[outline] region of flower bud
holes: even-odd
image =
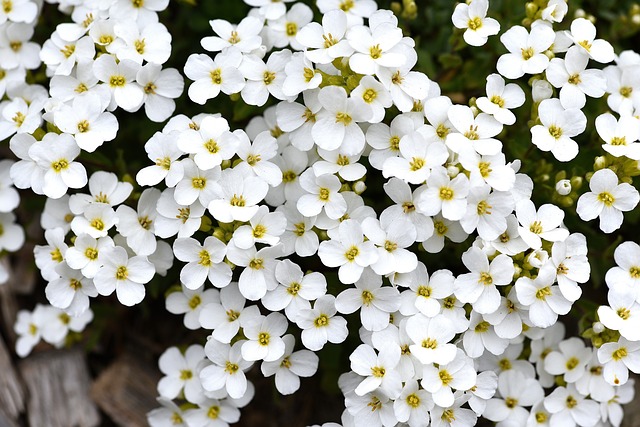
[[[555,189],[558,194],[562,196],[565,196],[571,193],[572,188],[571,183],[571,181],[567,179],[562,179],[556,183]]]
[[[594,162],[594,167],[595,171],[603,169],[607,166],[607,161],[605,156],[600,156],[596,158]]]
[[[538,103],[543,100],[551,98],[553,94],[553,90],[551,85],[548,81],[544,80],[536,80],[533,84],[532,90],[532,94],[534,102]]]
[[[453,179],[454,178],[460,173],[460,170],[457,166],[451,165],[447,167],[447,173],[449,177]]]
[[[356,194],[361,195],[365,191],[367,187],[364,181],[357,181],[357,182],[353,184],[353,190]]]
[[[600,322],[594,322],[592,327],[593,331],[597,334],[604,332],[605,328],[605,326]]]

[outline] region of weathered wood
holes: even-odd
[[[93,399],[99,406],[117,425],[129,427],[144,427],[148,425],[146,418],[147,412],[159,406],[155,398],[157,394],[157,382],[161,376],[157,371],[134,356],[130,355],[124,355],[117,360],[102,373],[93,385],[92,392]]]
[[[23,388],[12,364],[9,353],[1,336],[0,337],[0,409],[3,409],[0,413],[0,426],[2,426],[3,413],[7,418],[16,419],[24,409],[24,393]]]
[[[90,427],[97,426],[101,420],[96,407],[89,396],[90,386],[90,378],[83,352],[79,350],[53,350],[35,354],[20,362],[19,367],[28,392],[27,415],[30,425],[48,427]]]
[[[0,406],[0,427],[20,427],[20,426],[12,417],[7,414],[2,406]]]

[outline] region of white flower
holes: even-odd
[[[318,298],[326,294],[327,287],[326,278],[321,273],[315,272],[304,275],[300,267],[289,260],[283,260],[278,263],[275,270],[275,276],[279,286],[268,292],[261,300],[265,308],[275,312],[284,309],[287,318],[292,321],[296,320],[301,310],[311,308],[310,301]]]
[[[288,203],[279,207],[278,210],[284,213],[287,219],[287,224],[284,232],[280,237],[281,241],[284,246],[286,254],[295,253],[302,257],[306,257],[314,255],[317,251],[319,246],[319,237],[313,229],[315,225],[317,217],[304,217],[297,209],[293,203]]]
[[[312,129],[312,138],[320,148],[327,150],[333,150],[340,148],[348,155],[354,155],[359,153],[365,145],[365,136],[358,123],[368,121],[373,116],[373,111],[369,105],[348,96],[344,88],[337,86],[328,86],[321,89],[318,96],[318,100],[324,109],[317,114],[317,120]]]
[[[455,27],[466,30],[463,35],[464,39],[469,45],[476,46],[481,46],[485,44],[489,36],[497,34],[500,29],[500,24],[495,19],[486,17],[489,4],[488,0],[473,0],[470,4],[462,3],[458,4],[455,9],[452,16],[452,21]]]
[[[622,336],[617,342],[611,342],[603,344],[598,350],[598,361],[603,364],[603,376],[608,383],[616,386],[624,384],[628,381],[629,369],[634,373],[640,373],[640,343],[629,341]]]
[[[319,361],[318,355],[308,350],[301,350],[293,352],[295,341],[293,335],[288,334],[282,338],[285,344],[285,353],[277,360],[268,362],[266,361],[261,364],[261,371],[266,378],[275,374],[275,382],[276,388],[281,394],[286,395],[292,394],[300,388],[300,381],[299,377],[311,377],[316,373]]]
[[[469,357],[478,358],[485,354],[485,350],[494,355],[502,355],[509,345],[509,340],[499,337],[495,331],[495,327],[486,320],[477,312],[472,310],[467,330],[464,334],[462,339],[464,351]]]
[[[599,419],[599,404],[591,399],[587,399],[578,392],[573,384],[570,384],[565,387],[559,387],[552,391],[544,400],[544,407],[551,413],[550,426],[576,427],[574,426],[586,427],[595,426]]]
[[[67,231],[59,227],[45,230],[44,236],[48,245],[44,246],[37,245],[34,249],[35,262],[43,278],[48,281],[55,280],[61,276],[54,269],[65,260],[65,256],[68,246],[65,241],[65,235]],[[21,247],[25,239],[24,230],[18,225],[14,223],[17,217],[12,213],[0,213],[0,223],[4,232],[0,236],[0,249],[15,251]]]
[[[286,317],[280,313],[274,312],[266,316],[257,317],[246,323],[243,329],[243,334],[249,339],[242,344],[241,353],[243,358],[248,361],[263,360],[267,362],[273,361],[279,359],[284,355],[285,349],[285,344],[281,336],[286,332],[288,325]]]
[[[237,283],[233,282],[229,286],[225,287],[220,290],[220,303],[212,302],[204,306],[199,315],[199,322],[203,328],[213,330],[211,339],[227,344],[236,336],[240,328],[260,315],[259,308],[254,305],[245,307],[245,299],[240,292],[238,288]]]
[[[73,246],[66,251],[64,255],[66,263],[72,268],[77,270],[81,270],[83,276],[89,278],[93,278],[102,265],[99,259],[99,254],[102,250],[106,250],[114,246],[113,240],[108,236],[97,239],[87,234],[81,234],[76,237]]]
[[[87,36],[83,37],[78,40],[73,42],[69,42],[62,39],[57,31],[51,34],[51,38],[45,42],[40,53],[40,57],[47,66],[49,72],[58,75],[70,75],[76,63],[86,61],[92,61],[95,55],[95,45],[92,39]]]
[[[38,9],[37,4],[29,0],[10,0],[7,7],[0,9],[0,24],[4,24],[8,21],[15,22],[21,22],[28,23],[33,22],[37,15]]]
[[[171,44],[172,38],[166,27],[160,23],[150,23],[140,27],[133,22],[128,20],[124,20],[114,24],[114,32],[117,37],[110,45],[110,51],[115,54],[120,61],[125,59],[134,61],[142,65],[143,61],[153,64],[163,64],[168,60],[171,53]]]
[[[347,322],[342,316],[336,316],[335,297],[331,295],[324,295],[316,300],[312,309],[305,309],[301,310],[296,321],[297,325],[302,329],[301,339],[306,348],[313,351],[317,351],[323,348],[326,343],[329,342],[336,344],[344,341],[348,335]]]
[[[376,274],[383,275],[394,273],[406,273],[414,270],[417,266],[417,258],[415,254],[406,249],[416,241],[416,234],[410,222],[404,219],[383,223],[370,217],[364,219],[362,223],[364,232],[368,239],[374,243],[377,247],[378,259],[371,267]]]
[[[65,134],[58,135],[54,133],[49,133],[37,144],[33,144],[29,149],[29,155],[44,172],[42,190],[46,196],[56,199],[61,197],[67,192],[68,188],[83,188],[87,183],[87,178],[86,171],[83,165],[74,161],[80,153],[80,149],[71,135]]]
[[[476,100],[477,106],[484,112],[491,115],[499,122],[505,125],[513,125],[516,120],[516,116],[509,110],[522,106],[525,101],[525,95],[523,90],[515,83],[506,84],[503,78],[498,74],[490,74],[487,78],[486,93],[486,97],[481,97]]]
[[[427,186],[419,194],[416,206],[419,212],[425,215],[432,216],[442,212],[442,216],[452,221],[460,220],[464,215],[467,205],[467,198],[469,190],[469,181],[465,174],[460,173],[455,178],[451,179],[443,167],[438,167],[433,170],[427,180]]]
[[[475,247],[472,247],[462,255],[462,262],[471,272],[458,276],[455,281],[453,289],[457,298],[464,303],[471,303],[475,311],[481,314],[488,314],[496,311],[500,304],[500,294],[496,286],[508,285],[512,282],[515,271],[512,259],[508,255],[500,254],[489,263],[487,256],[483,251]]]
[[[402,380],[398,371],[395,370],[400,358],[400,351],[396,348],[390,347],[380,350],[378,355],[372,347],[366,344],[360,344],[349,357],[351,364],[351,369],[364,378],[356,388],[354,393],[361,396],[379,389],[388,396],[394,398],[400,395],[402,388]]]
[[[585,18],[578,18],[572,21],[570,31],[565,31],[565,34],[590,57],[596,61],[602,63],[608,63],[613,61],[615,57],[614,49],[609,42],[601,39],[595,39],[596,33],[596,29],[594,24]]]
[[[404,180],[411,184],[420,184],[426,181],[429,177],[433,169],[443,165],[446,161],[449,155],[445,145],[439,141],[431,139],[427,139],[419,132],[414,132],[403,137],[399,142],[400,157],[390,157],[385,160],[382,169],[384,177],[396,177]]]
[[[446,270],[436,270],[430,279],[426,267],[422,262],[418,262],[417,268],[413,271],[409,273],[396,275],[395,284],[399,286],[409,286],[408,290],[402,292],[400,311],[403,315],[412,315],[419,312],[428,317],[434,317],[440,313],[441,309],[441,300],[448,296],[453,294],[453,284],[454,278],[450,271]]]
[[[530,34],[523,26],[514,26],[500,36],[500,40],[505,46],[509,52],[503,55],[498,59],[497,66],[498,72],[508,79],[515,79],[521,77],[525,74],[537,74],[543,72],[547,67],[549,63],[549,58],[543,53],[553,45],[555,38],[555,34],[552,27],[542,24],[532,25]]]
[[[371,75],[375,74],[380,67],[398,67],[404,65],[406,58],[402,53],[393,49],[399,44],[403,37],[401,29],[390,23],[383,23],[374,27],[358,26],[352,27],[347,33],[347,40],[351,46],[355,51],[349,58],[349,65],[353,71],[360,74]]]
[[[156,399],[162,406],[152,410],[146,414],[146,419],[150,426],[155,427],[163,427],[167,426],[182,427],[186,427],[183,418],[185,415],[181,409],[169,399],[160,397]]]
[[[354,220],[349,219],[342,222],[339,227],[339,233],[338,238],[322,242],[319,247],[318,254],[323,264],[329,267],[339,267],[338,274],[339,280],[345,284],[349,284],[357,282],[360,278],[363,272],[364,268],[369,266],[376,262],[378,258],[377,252],[373,242],[368,241],[364,241],[361,224]]]
[[[405,422],[411,427],[425,427],[429,425],[429,410],[433,409],[434,404],[427,390],[419,389],[417,380],[412,380],[406,382],[399,396],[394,402],[394,413],[398,421]]]
[[[534,378],[529,378],[519,371],[513,370],[501,372],[498,378],[498,391],[501,398],[494,398],[487,401],[486,409],[482,415],[493,422],[504,422],[505,425],[524,425],[526,419],[529,413],[524,407],[529,407],[541,401],[544,397],[544,392],[539,382]]]
[[[247,135],[243,133],[238,135],[239,143],[237,150],[237,156],[246,163],[256,175],[268,183],[271,187],[275,187],[281,184],[283,179],[283,174],[279,167],[272,161],[278,154],[278,147],[277,140],[269,132],[265,131],[257,135],[251,144]]]
[[[564,109],[561,104],[560,100],[555,99],[543,100],[540,104],[538,110],[539,114],[539,118],[542,124],[533,126],[531,130],[533,144],[543,151],[551,151],[556,159],[563,162],[569,161],[575,158],[579,152],[578,144],[571,138],[580,134],[586,129],[587,120],[583,112],[576,108]]]
[[[311,22],[300,29],[296,35],[296,41],[301,45],[308,48],[305,52],[305,56],[314,63],[323,64],[327,64],[340,57],[347,57],[353,53],[353,49],[344,37],[348,28],[347,21],[347,15],[341,10],[337,8],[323,13],[322,24]]]
[[[227,259],[237,266],[245,267],[240,275],[238,282],[240,291],[244,297],[252,301],[256,301],[264,297],[267,291],[277,288],[277,281],[275,275],[275,270],[277,263],[277,258],[283,256],[283,248],[281,244],[271,247],[265,247],[257,251],[255,246],[245,249],[240,249],[232,242],[227,245]]]
[[[305,4],[301,3],[294,3],[284,16],[269,22],[269,40],[275,47],[280,48],[285,47],[290,44],[293,49],[298,50],[304,50],[304,47],[296,39],[299,29],[310,23],[313,19],[313,10]],[[303,53],[299,54],[304,57]]]
[[[11,101],[5,101],[0,104],[0,139],[5,139],[16,133],[20,134],[27,133],[33,133],[40,125],[42,121],[41,112],[42,104],[39,102],[29,105],[23,98],[17,97]]]
[[[608,287],[616,291],[621,290],[629,290],[635,292],[636,299],[640,296],[637,285],[640,283],[640,247],[637,243],[628,241],[620,244],[616,249],[614,253],[614,258],[617,266],[613,267],[607,271],[605,278]]]
[[[263,21],[253,16],[247,16],[241,20],[239,24],[235,25],[231,24],[227,21],[221,19],[217,19],[209,21],[210,26],[217,36],[209,36],[205,37],[201,40],[201,44],[205,50],[213,52],[233,50],[227,48],[232,47],[240,52],[244,54],[249,53],[259,48],[262,43],[262,39],[259,34],[263,28]]]
[[[335,175],[327,174],[316,176],[314,169],[309,169],[299,176],[300,186],[308,193],[299,198],[296,204],[298,211],[306,217],[313,217],[319,215],[324,210],[327,216],[332,219],[338,219],[342,217],[347,210],[347,204],[343,196],[339,191],[341,187],[340,180]]]
[[[458,132],[452,132],[447,134],[446,141],[447,146],[454,152],[459,154],[465,151],[474,151],[482,155],[495,155],[499,153],[502,147],[502,143],[493,137],[499,134],[503,130],[503,125],[492,116],[482,112],[475,117],[470,107],[459,105],[453,105],[448,110],[448,117],[450,122]]]
[[[453,405],[455,400],[452,389],[461,390],[466,390],[470,388],[475,384],[477,373],[473,366],[473,360],[465,355],[463,351],[459,349],[454,359],[449,363],[440,365],[436,367],[430,364],[424,366],[423,378],[421,384],[424,389],[431,393],[435,404],[441,407],[447,407]]]
[[[117,63],[114,57],[110,55],[102,55],[94,61],[93,72],[97,78],[108,86],[112,94],[112,102],[126,111],[132,112],[138,110],[144,101],[144,92],[140,86],[136,82],[136,76],[141,67],[139,63],[126,59]]]
[[[399,219],[410,222],[412,227],[416,230],[416,235],[414,240],[421,242],[430,237],[433,233],[433,222],[431,218],[418,211],[416,207],[417,199],[422,199],[421,192],[416,190],[412,193],[411,188],[407,182],[397,178],[391,178],[383,186],[385,193],[392,199],[395,204],[388,207],[381,213],[380,218],[381,223],[389,224]]]
[[[393,102],[390,94],[383,84],[382,84],[372,76],[364,76],[360,81],[359,85],[351,92],[351,96],[361,100],[372,108],[373,115],[369,120],[370,123],[377,123],[382,121],[385,115],[386,109],[392,106]]]
[[[472,233],[476,228],[480,237],[485,240],[493,240],[497,238],[506,230],[507,226],[506,216],[513,211],[514,204],[513,197],[508,192],[490,192],[489,185],[481,187],[473,187],[469,192],[467,209],[460,221],[461,227],[468,233]]]
[[[294,0],[244,0],[247,4],[256,8],[257,8],[259,15],[269,20],[273,20],[278,19],[284,15],[285,15],[287,9],[285,3],[293,1]]]
[[[25,241],[25,234],[23,228],[19,225],[15,223],[17,217],[11,212],[0,212],[0,250],[5,250],[13,252],[21,248]],[[58,252],[54,253],[51,253],[51,257],[60,258],[59,263],[62,259],[62,255]],[[64,239],[62,234],[62,244]],[[65,244],[63,249],[67,249]]]
[[[409,317],[406,323],[406,333],[410,338],[412,343],[409,347],[411,354],[423,364],[428,365],[433,363],[442,364],[450,363],[455,358],[457,350],[455,344],[451,343],[455,335],[451,321],[441,315],[437,315],[431,318],[418,314]]]
[[[164,179],[168,187],[173,187],[182,179],[183,173],[182,163],[177,161],[183,154],[175,142],[177,132],[167,133],[156,132],[145,144],[145,151],[147,152],[149,159],[153,161],[154,165],[148,166],[140,170],[136,176],[136,181],[142,186],[155,185]]]
[[[182,284],[181,291],[176,291],[169,294],[166,298],[166,310],[173,314],[184,314],[183,322],[186,328],[192,330],[198,330],[201,326],[199,318],[203,308],[208,304],[219,303],[220,300],[216,289],[210,289],[204,290],[204,285],[192,291]]]
[[[5,69],[24,68],[31,70],[38,68],[42,62],[39,57],[40,47],[38,44],[31,42],[34,32],[34,25],[21,23],[7,23],[0,27],[0,59],[0,66]]]
[[[75,317],[79,316],[89,309],[89,297],[96,297],[98,293],[91,279],[85,278],[81,272],[73,269],[65,263],[62,263],[56,267],[56,272],[60,274],[60,278],[50,282],[45,289],[45,293],[51,305],[62,310]]]
[[[386,286],[382,288],[382,281],[380,277],[369,269],[365,269],[362,276],[355,284],[356,288],[347,289],[341,292],[337,297],[335,302],[336,308],[341,314],[351,314],[360,309],[360,318],[363,326],[366,330],[373,331],[380,331],[387,327],[390,321],[390,315],[399,309],[400,303],[399,294],[396,288]]]
[[[595,172],[589,181],[589,185],[591,192],[584,193],[579,199],[577,204],[576,211],[582,220],[587,221],[600,217],[600,229],[606,233],[610,233],[620,228],[623,221],[623,212],[631,211],[635,208],[640,200],[640,194],[631,184],[625,183],[618,184],[618,178],[612,170],[604,168]]]
[[[136,256],[130,258],[123,247],[118,246],[103,251],[98,255],[103,265],[94,278],[94,283],[99,293],[106,296],[112,294],[115,290],[119,301],[124,305],[131,306],[139,303],[144,299],[145,293],[145,288],[144,284],[148,283],[153,277],[156,271],[153,265],[148,261],[146,257]]]
[[[82,149],[89,152],[93,152],[106,141],[110,141],[115,139],[119,126],[117,120],[113,114],[104,111],[105,106],[101,104],[100,98],[96,95],[88,93],[73,100],[72,106],[64,105],[54,113],[54,122],[58,128],[62,131],[73,135],[78,146]]]
[[[184,396],[189,402],[196,403],[204,399],[204,391],[201,385],[198,375],[200,369],[201,363],[205,358],[204,348],[200,345],[192,345],[188,347],[183,355],[177,347],[170,347],[159,357],[159,366],[160,370],[165,376],[160,379],[157,386],[159,395],[168,399],[174,399],[184,392]]]
[[[377,9],[377,5],[375,1],[371,0],[318,0],[317,5],[321,13],[325,14],[333,10],[338,9],[346,12],[348,27],[350,27],[363,24],[363,18],[369,18]]]
[[[568,313],[571,307],[571,302],[564,298],[557,285],[554,285],[555,279],[555,271],[548,269],[541,269],[535,280],[526,277],[522,277],[517,280],[515,286],[517,298],[521,304],[529,308],[529,317],[533,325],[545,328],[554,324],[557,320],[559,314],[563,315]]]
[[[18,336],[15,349],[17,355],[21,357],[26,357],[36,345],[40,342],[42,335],[42,331],[49,319],[48,312],[51,307],[38,304],[32,313],[26,310],[21,310],[17,313],[17,317],[13,329]]]
[[[564,216],[564,212],[556,206],[551,204],[542,205],[536,213],[535,205],[529,200],[522,200],[516,206],[516,216],[520,224],[518,231],[520,236],[532,249],[536,250],[542,247],[542,239],[553,242],[564,241],[569,235],[569,231],[561,227]]]
[[[248,104],[252,105],[261,106],[265,104],[270,95],[279,100],[294,100],[284,94],[282,87],[286,77],[285,66],[290,62],[292,54],[290,50],[283,50],[271,54],[266,63],[261,59],[255,55],[250,54],[244,57],[239,67],[239,70],[247,81],[241,92],[242,99]]]
[[[157,216],[156,204],[161,195],[160,191],[154,188],[143,190],[138,202],[137,211],[125,205],[119,206],[116,212],[118,220],[116,228],[119,233],[126,238],[127,244],[137,255],[148,256],[155,252],[157,247],[156,239],[154,234],[155,228],[155,220]]]
[[[241,348],[246,341],[242,340],[236,342],[232,345],[221,343],[214,339],[210,339],[205,346],[206,357],[214,363],[201,369],[199,376],[203,387],[207,391],[214,391],[225,389],[229,396],[234,399],[239,399],[243,397],[247,391],[247,380],[244,372],[250,368],[253,362],[247,361],[241,356]]]
[[[195,154],[193,159],[198,167],[203,170],[208,170],[220,165],[223,160],[227,160],[231,158],[235,155],[238,148],[239,142],[238,136],[230,132],[229,124],[224,118],[215,116],[207,116],[202,120],[197,129],[190,129],[181,133],[178,137],[177,143],[177,147],[185,153]]]
[[[631,116],[621,116],[618,120],[610,113],[605,113],[598,116],[595,121],[595,124],[598,135],[606,142],[601,146],[604,150],[616,157],[625,156],[634,160],[640,160],[640,143],[637,141],[640,140],[640,124],[638,118]]]
[[[158,199],[157,208],[158,215],[155,221],[155,234],[161,238],[166,238],[178,234],[178,237],[190,237],[200,228],[201,222],[201,218],[206,210],[198,201],[190,206],[183,206],[175,202],[174,193],[174,189],[166,189]]]
[[[163,70],[160,65],[151,63],[146,63],[138,72],[136,76],[137,83],[142,87],[144,94],[144,100],[145,112],[148,118],[155,122],[163,122],[175,111],[175,103],[174,98],[178,98],[182,93],[184,88],[184,79],[176,69],[171,68]]]
[[[588,63],[589,57],[581,48],[574,46],[569,49],[566,54],[564,59],[556,58],[552,59],[546,71],[547,80],[556,88],[561,88],[560,93],[560,100],[564,108],[583,108],[586,103],[586,99],[585,95],[596,98],[603,96],[606,90],[607,83],[604,74],[601,70],[591,69],[586,69]]]
[[[580,338],[573,337],[558,343],[559,350],[551,352],[544,358],[544,367],[546,371],[553,375],[562,375],[564,380],[568,383],[574,383],[580,379],[586,372],[586,365],[589,361],[592,355],[592,348],[586,347],[584,343]]]
[[[578,284],[587,282],[590,274],[590,266],[587,257],[587,244],[585,236],[579,233],[574,233],[567,238],[564,242],[555,242],[552,247],[552,255],[549,259],[548,267],[542,268],[552,268],[556,270],[557,280],[560,290],[565,298],[571,301],[575,301],[580,298],[582,291]]]
[[[208,205],[208,209],[215,219],[219,221],[229,223],[235,221],[248,221],[259,211],[258,203],[263,200],[268,191],[268,184],[260,178],[248,175],[246,172],[250,166],[242,167],[242,163],[232,169],[225,169],[222,174],[214,198]]]
[[[192,159],[188,158],[181,161],[183,170],[183,177],[181,181],[176,184],[174,196],[177,203],[183,205],[190,205],[197,200],[206,207],[216,196],[217,184],[221,175],[221,169],[217,166],[211,169],[205,170],[200,170]]]
[[[174,241],[173,250],[176,257],[180,260],[187,263],[180,272],[180,280],[189,290],[195,290],[204,284],[206,279],[217,288],[222,288],[226,286],[230,283],[232,274],[230,267],[223,261],[227,251],[226,245],[214,236],[208,236],[204,241],[202,245],[195,239],[191,238],[179,238]]]
[[[285,72],[287,76],[283,84],[283,93],[287,96],[296,96],[304,92],[318,88],[322,81],[322,74],[315,70],[313,65],[309,59],[305,57],[303,52],[295,52],[292,57],[290,62],[285,67]]]
[[[617,331],[625,338],[631,341],[640,341],[640,306],[636,301],[636,292],[629,290],[619,290],[611,289],[608,293],[608,300],[609,306],[600,306],[597,311],[600,322],[609,329]]]
[[[241,92],[245,85],[245,79],[238,68],[243,60],[243,55],[238,51],[234,49],[230,49],[217,55],[214,61],[206,54],[192,54],[187,60],[184,70],[186,76],[193,81],[188,90],[189,99],[199,104],[204,105],[207,100],[218,96],[221,91],[228,95]]]

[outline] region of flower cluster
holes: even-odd
[[[205,53],[192,53],[184,66],[190,100],[201,106],[222,93],[265,110],[239,130],[220,114],[172,115],[184,84],[178,70],[161,68],[171,54],[171,35],[157,18],[169,0],[58,1],[74,22],[61,24],[41,48],[29,41],[39,9],[35,2],[14,0],[0,29],[0,60],[8,99],[0,104],[0,139],[11,137],[10,148],[20,161],[0,163],[0,177],[9,175],[14,185],[48,197],[41,223],[48,244],[36,247],[35,255],[51,306],[19,314],[17,353],[25,357],[39,340],[62,345],[69,331],[80,332],[92,318],[91,298],[113,295],[126,307],[143,302],[148,282],[177,266],[180,284],[167,293],[166,310],[181,317],[186,329],[207,331],[207,341],[165,351],[160,359],[160,407],[147,415],[151,426],[225,426],[235,422],[256,393],[249,372],[255,365],[285,395],[298,391],[301,377],[314,376],[319,366],[318,350],[349,338],[348,318],[360,318],[349,337],[358,341],[339,384],[345,399],[341,426],[473,426],[481,416],[502,426],[620,426],[621,406],[634,396],[628,371],[640,373],[639,295],[635,288],[640,278],[640,245],[626,241],[614,251],[617,265],[606,274],[610,306],[601,306],[590,334],[594,346],[577,337],[567,337],[560,319],[580,300],[591,273],[586,236],[565,227],[565,203],[534,203],[534,180],[520,170],[525,159],[507,159],[502,134],[518,120],[513,110],[532,100],[531,143],[560,162],[572,161],[581,152],[576,138],[587,130],[586,102],[606,95],[611,113],[600,114],[594,123],[607,155],[598,158],[586,192],[578,197],[571,179],[558,180],[555,190],[560,200],[577,200],[576,213],[583,221],[599,218],[602,232],[615,232],[640,201],[631,177],[640,174],[639,55],[627,51],[617,56],[588,19],[576,17],[568,30],[555,30],[569,12],[566,0],[544,0],[527,24],[510,27],[499,37],[507,52],[499,58],[483,94],[468,105],[455,103],[425,74],[414,69],[418,59],[414,40],[405,36],[394,13],[379,9],[373,0],[317,0],[323,22],[313,22],[312,7],[289,0],[244,0],[254,9],[236,25],[220,19],[210,21],[213,34],[200,40]],[[135,112],[143,107],[149,120],[167,123],[144,144],[149,162],[132,180],[99,169],[89,176],[79,156],[115,139],[119,129],[114,109]],[[481,46],[501,30],[499,22],[488,16],[489,0],[471,0],[452,9],[452,22],[468,45]],[[0,245],[0,249],[15,250],[23,243],[11,212],[19,201],[7,178],[0,181]],[[459,268],[431,268],[428,257],[467,240]],[[50,86],[25,85],[26,71],[40,66],[44,62]],[[529,93],[512,80],[531,75]]]

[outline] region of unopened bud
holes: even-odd
[[[460,173],[460,170],[457,166],[451,165],[447,167],[447,173],[449,177],[453,179],[454,178]]]
[[[604,332],[605,328],[605,326],[600,322],[594,322],[592,327],[593,331],[597,334]]]
[[[527,17],[532,18],[534,17],[537,12],[539,8],[536,4],[532,2],[528,2],[525,7]]]
[[[566,179],[562,179],[556,183],[555,189],[558,194],[562,196],[565,196],[571,193],[572,188],[570,180]]]
[[[575,176],[570,179],[570,182],[573,188],[579,189],[582,186],[583,182],[583,178],[580,176]]]
[[[534,102],[538,103],[543,100],[551,98],[553,94],[553,89],[551,85],[548,81],[544,80],[537,80],[533,82],[532,89],[532,94]]]
[[[361,195],[365,191],[367,187],[364,181],[357,181],[357,182],[353,184],[353,190],[356,194]]]
[[[607,166],[607,161],[605,156],[600,156],[596,158],[594,162],[594,167],[595,171],[597,171],[603,169]]]

